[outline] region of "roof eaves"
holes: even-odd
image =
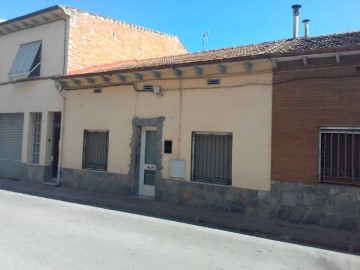
[[[291,52],[277,52],[269,54],[270,57],[273,58],[289,57],[294,56],[303,56],[317,54],[333,53],[342,52],[347,52],[351,51],[360,50],[360,44],[355,46],[339,47],[326,48],[314,50],[293,51]]]
[[[85,77],[96,76],[124,73],[138,72],[156,70],[179,68],[189,67],[201,65],[205,65],[225,63],[240,61],[252,60],[265,58],[269,58],[271,56],[268,54],[262,54],[260,55],[236,56],[237,57],[221,58],[217,59],[205,60],[186,62],[180,63],[164,64],[147,66],[130,68],[124,69],[119,68],[111,70],[105,71],[86,73],[68,75],[64,75],[55,77],[55,79],[68,79]]]
[[[5,25],[9,24],[22,20],[26,19],[43,14],[49,12],[54,11],[52,10],[62,9],[61,6],[57,5],[44,9],[34,12],[18,17],[4,21],[0,23],[0,27]]]

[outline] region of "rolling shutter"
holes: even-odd
[[[21,157],[22,147],[23,129],[24,115],[21,113],[17,113],[15,114],[0,114],[0,177],[11,178],[19,179],[21,172]]]

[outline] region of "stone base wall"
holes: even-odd
[[[22,166],[20,180],[29,182],[33,182],[42,183],[42,182],[50,180],[52,178],[51,173],[51,166],[43,166],[35,164],[22,164]]]
[[[163,179],[157,182],[156,191],[156,198],[163,201],[198,207],[203,207],[211,209],[220,209],[228,211],[243,213],[255,216],[268,217],[271,215],[270,202],[270,192],[238,188],[227,186],[218,185],[196,182]]]
[[[156,182],[156,199],[178,204],[243,213],[247,215],[269,218],[278,218],[292,222],[310,224],[349,230],[360,230],[360,187],[325,184],[306,185],[272,180],[271,191],[262,191],[202,183],[158,178]],[[61,168],[61,185],[70,188],[107,193],[129,195],[137,194],[137,186],[133,176],[105,172]],[[38,181],[42,180],[48,168],[34,165],[26,165],[26,172],[24,178]]]
[[[320,184],[310,185],[286,183],[288,182],[273,181],[271,188],[271,208],[274,216],[293,222],[305,223],[350,230],[360,230],[360,187],[335,185],[329,184]]]
[[[157,182],[156,191],[156,199],[165,201],[198,207],[202,207],[243,213],[249,215],[263,217],[280,218],[291,222],[311,224],[350,230],[360,230],[360,188],[358,187],[321,184],[312,185],[298,184],[294,184],[286,182],[272,181],[271,191],[260,191],[217,185],[202,183],[163,179]]]
[[[133,195],[133,182],[132,178],[128,175],[98,171],[84,170],[75,169],[61,168],[60,174],[61,176],[61,186],[76,189],[99,192],[115,194],[128,195]]]

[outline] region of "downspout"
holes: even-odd
[[[57,186],[60,185],[61,181],[61,175],[60,177],[62,161],[63,145],[64,132],[65,118],[66,98],[63,87],[60,84],[60,88],[58,85],[57,88],[61,96],[63,99],[63,105],[61,117],[60,141],[59,150],[58,165],[57,172],[57,176],[55,185]],[[68,28],[67,21],[68,20],[64,19],[64,51],[63,70],[63,74],[67,74],[67,54],[68,50],[69,38]]]
[[[59,91],[63,99],[63,108],[61,118],[61,122],[60,139],[58,163],[57,174],[56,182],[55,184],[56,186],[60,185],[61,181],[61,176],[60,178],[61,170],[62,158],[63,148],[64,142],[63,144],[64,134],[65,116],[66,101],[66,97],[63,88],[61,87]]]
[[[182,110],[183,96],[182,83],[182,79],[180,76],[179,83],[180,96],[179,113],[179,129],[178,146],[178,150],[177,159],[180,159],[181,144],[181,140],[182,124]]]

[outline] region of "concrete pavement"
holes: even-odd
[[[360,260],[359,256],[287,243],[199,226],[139,215],[53,200],[0,190],[0,268],[9,270],[22,269],[70,269],[74,270],[121,269],[200,269],[208,270],[217,269],[282,269],[355,270],[360,269]]]
[[[229,230],[283,241],[315,246],[360,254],[360,234],[359,232],[320,227],[315,225],[290,223],[282,220],[269,219],[247,216],[243,214],[198,208],[133,197],[77,190],[32,183],[30,184],[25,182],[0,178],[0,189],[66,201],[118,210],[179,221]]]

